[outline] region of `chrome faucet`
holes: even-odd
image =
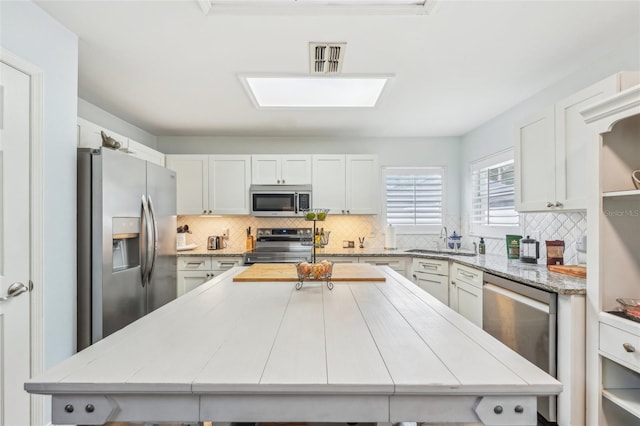
[[[446,226],[442,226],[440,233],[440,237],[438,238],[442,239],[443,245],[443,249],[445,249],[447,248],[447,244],[448,232]]]

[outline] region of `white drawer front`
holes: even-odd
[[[628,366],[639,372],[640,372],[640,337],[630,333],[608,325],[600,323],[600,338],[599,347],[602,354],[614,360],[620,361],[624,362]]]
[[[481,288],[483,283],[483,271],[461,265],[455,264],[454,268],[454,272],[452,280],[463,281],[476,287]]]
[[[366,263],[378,266],[389,266],[395,270],[404,270],[406,267],[406,262],[404,258],[382,258],[384,257],[377,258],[360,258],[359,261],[361,263]]]
[[[196,256],[192,257],[178,257],[178,270],[193,271],[207,270],[211,270],[211,257],[203,257]]]
[[[243,259],[241,258],[211,258],[211,269],[219,271],[225,271],[234,267],[242,265]]]
[[[433,274],[444,275],[449,275],[449,263],[447,260],[427,259],[423,259],[413,258],[413,272],[424,272]]]

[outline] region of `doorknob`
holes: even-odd
[[[0,302],[3,302],[20,295],[21,294],[30,291],[29,287],[20,282],[15,282],[8,288],[6,297],[2,297],[0,298]]]

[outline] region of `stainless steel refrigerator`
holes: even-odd
[[[176,298],[176,177],[174,171],[108,148],[96,149],[78,149],[77,270],[78,299],[77,346],[79,351],[113,333]]]

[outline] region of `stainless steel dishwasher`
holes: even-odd
[[[552,376],[556,378],[557,316],[557,295],[500,277],[485,273],[483,289],[483,329],[522,356]],[[538,412],[549,422],[557,422],[557,396],[538,397]]]

